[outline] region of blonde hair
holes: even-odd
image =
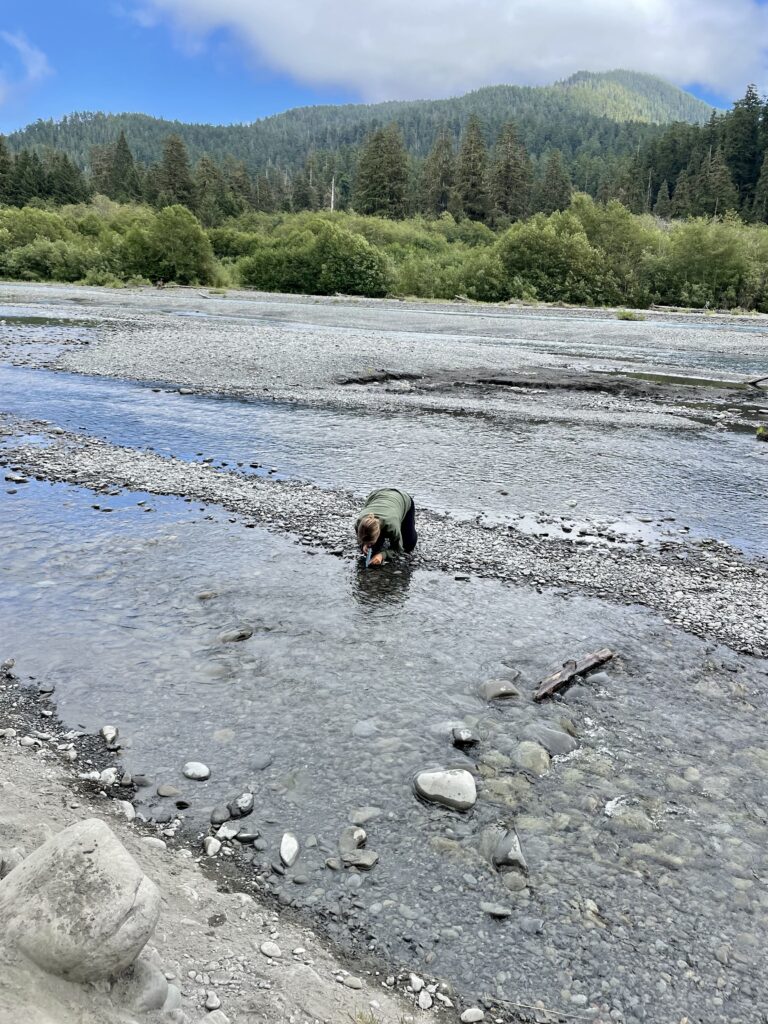
[[[358,541],[361,547],[365,545],[374,545],[378,540],[380,535],[381,529],[379,521],[376,516],[369,514],[362,517],[359,521],[357,527],[357,535]]]

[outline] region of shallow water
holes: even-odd
[[[439,414],[393,414],[329,411],[271,402],[241,402],[184,395],[111,379],[0,366],[0,409],[23,416],[43,418],[70,429],[81,430],[116,443],[189,459],[211,458],[250,473],[249,463],[260,462],[262,475],[275,466],[278,476],[308,479],[324,487],[350,489],[363,496],[373,486],[395,481],[415,495],[418,505],[470,519],[482,513],[495,521],[514,521],[518,515],[541,510],[581,521],[592,518],[616,522],[617,533],[637,533],[637,517],[670,519],[691,528],[694,535],[725,540],[749,553],[768,554],[768,460],[750,435],[707,429],[658,429],[629,423],[613,426],[609,414],[597,422],[581,420],[576,407],[570,420],[541,423],[521,420],[513,425]]]
[[[341,944],[353,933],[389,960],[454,980],[467,1000],[483,992],[507,999],[569,1008],[572,995],[621,1009],[627,1021],[675,1019],[681,1005],[709,1022],[749,1020],[754,1005],[765,1005],[762,974],[754,973],[765,943],[768,831],[763,806],[767,768],[766,664],[715,651],[644,612],[477,580],[459,585],[446,575],[426,572],[362,574],[351,564],[177,500],[134,494],[110,497],[111,514],[90,507],[105,500],[81,489],[30,482],[11,495],[0,489],[0,658],[16,657],[19,676],[55,683],[59,711],[69,725],[95,729],[110,721],[131,744],[124,754],[125,767],[177,785],[192,805],[185,815],[204,824],[210,807],[253,787],[257,808],[249,820],[269,843],[258,862],[275,861],[282,830],[294,830],[305,849],[296,868],[272,882],[281,899],[312,911]],[[565,715],[579,738],[580,750],[539,780],[515,770],[508,758],[526,726],[535,721],[558,725]],[[427,765],[463,765],[477,771],[481,794],[475,810],[466,816],[420,804],[410,792],[413,772]],[[621,656],[602,676],[548,705],[534,705],[528,696],[537,679],[574,652],[613,645]],[[527,889],[512,894],[475,848],[481,829],[498,820],[516,824],[530,870]],[[323,866],[352,810],[367,804],[383,811],[365,826],[381,861],[370,874],[349,876]],[[476,693],[479,683],[520,669],[522,697],[509,708],[489,708]],[[733,952],[722,989],[685,980],[692,963],[708,978],[715,950],[725,944]],[[483,738],[474,759],[450,746],[449,726],[463,720]],[[180,773],[187,759],[202,759],[213,771],[207,783],[188,782]],[[255,629],[251,640],[221,644],[219,632],[244,622]],[[507,921],[492,921],[478,907],[483,900],[501,903],[513,912]],[[145,788],[142,813],[156,814],[169,805]],[[604,805],[619,798],[618,812],[608,818]]]

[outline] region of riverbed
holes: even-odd
[[[208,831],[211,809],[253,791],[260,847],[240,849],[242,871],[326,932],[341,948],[449,981],[461,1006],[482,998],[504,1019],[535,1019],[520,1004],[536,1003],[599,1021],[751,1021],[766,995],[761,963],[766,903],[766,661],[726,646],[702,616],[687,627],[654,609],[649,587],[622,601],[619,581],[608,600],[572,570],[576,562],[631,585],[633,572],[672,581],[665,607],[712,600],[738,584],[750,650],[767,640],[762,607],[747,608],[765,576],[767,459],[747,427],[759,413],[761,396],[740,403],[718,392],[703,414],[695,401],[528,388],[497,394],[440,379],[446,371],[612,371],[630,366],[737,382],[765,360],[766,336],[756,324],[625,324],[603,317],[440,309],[237,296],[202,300],[194,294],[132,294],[13,286],[6,298],[0,413],[9,414],[0,454],[9,477],[0,493],[0,656],[13,656],[30,685],[54,688],[59,715],[74,728],[120,727],[125,771],[148,778],[134,799],[139,814],[164,826],[178,820],[194,844]],[[354,505],[371,484],[391,481],[412,488],[425,521],[421,556],[374,574],[359,570],[348,533]],[[467,815],[425,804],[413,794],[413,774],[427,767],[465,767],[477,778],[478,801]],[[531,701],[535,683],[570,657],[606,645],[617,652],[609,667],[546,704]],[[345,826],[360,819],[380,860],[370,872],[337,869],[338,841]],[[487,857],[487,837],[500,827],[517,831],[528,870],[497,871]],[[484,543],[519,569],[464,572],[465,550]],[[481,687],[499,678],[514,682],[521,694],[504,703],[486,701]],[[278,871],[280,836],[295,832],[302,854],[289,871]],[[349,385],[342,381],[381,368],[418,377]],[[181,774],[187,760],[202,760],[212,769],[209,781],[192,783]],[[550,747],[536,767],[520,765],[520,742]],[[451,744],[454,726],[470,728],[480,742],[465,752]],[[222,638],[237,627],[251,634],[240,643]],[[177,797],[158,797],[161,782],[177,787]],[[545,563],[560,567],[560,581],[546,577]]]

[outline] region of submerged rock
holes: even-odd
[[[206,781],[210,776],[210,770],[204,763],[191,761],[186,763],[183,768],[183,775],[189,779],[197,781]]]
[[[517,745],[512,752],[513,761],[519,767],[529,771],[536,775],[545,775],[550,769],[550,757],[546,750],[537,742],[525,740]]]
[[[521,696],[521,692],[514,683],[509,680],[501,679],[493,679],[483,684],[479,690],[484,699],[488,701],[499,700],[506,700]]]
[[[452,737],[453,745],[460,749],[466,749],[477,745],[479,741],[477,737],[472,733],[470,729],[461,727],[457,727],[452,730]]]
[[[160,898],[156,887],[103,821],[89,818],[63,830],[32,853],[0,883],[0,914],[6,939],[42,969],[73,981],[94,982],[113,976],[134,962],[153,932],[160,913]]]
[[[567,733],[559,729],[540,723],[532,723],[523,731],[523,739],[535,741],[547,750],[552,756],[569,754],[578,747],[577,741]]]
[[[253,629],[249,627],[239,627],[222,632],[219,636],[220,643],[228,643],[241,642],[250,638],[253,634]]]
[[[415,787],[419,796],[428,801],[459,810],[467,810],[474,806],[477,796],[475,780],[472,774],[465,769],[424,770],[415,777]]]
[[[251,814],[254,808],[254,794],[251,792],[245,792],[226,806],[231,816],[235,818],[245,817]]]

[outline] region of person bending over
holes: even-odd
[[[387,551],[411,553],[415,549],[417,542],[417,533],[415,527],[415,507],[412,497],[402,490],[391,488],[383,488],[374,491],[369,495],[355,525],[358,542],[364,555],[371,551],[370,565],[381,565],[385,558]]]

